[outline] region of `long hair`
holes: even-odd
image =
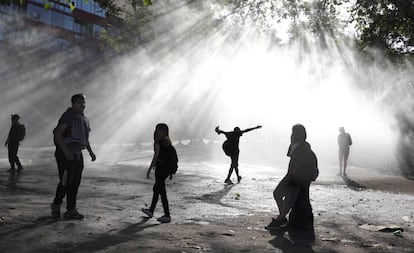
[[[155,132],[158,132],[161,136],[159,141],[163,141],[167,146],[171,145],[171,140],[169,134],[169,128],[167,124],[163,123],[159,123],[156,125]]]

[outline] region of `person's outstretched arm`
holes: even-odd
[[[147,178],[150,178],[150,175],[151,169],[155,167],[157,159],[158,159],[159,151],[160,151],[160,147],[158,143],[155,143],[154,146],[154,155],[152,159],[151,164],[149,166],[147,173]]]
[[[215,132],[218,134],[225,134],[228,133],[219,129],[219,127],[218,125],[215,129]]]
[[[242,130],[242,133],[245,133],[253,130],[258,129],[262,127],[263,126],[259,125],[257,126],[252,128],[248,128],[244,130]]]

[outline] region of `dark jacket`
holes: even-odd
[[[90,128],[89,122],[86,116],[81,113],[77,112],[71,108],[68,108],[62,115],[59,120],[57,126],[62,124],[66,124],[67,128],[63,134],[64,141],[66,144],[74,142],[79,144],[83,150],[85,148],[88,141],[89,136]],[[56,127],[53,132],[55,132]]]
[[[18,122],[17,123],[13,123],[10,129],[8,136],[8,143],[11,144],[18,144],[20,141],[21,131],[23,131],[22,129],[24,126]]]
[[[310,182],[315,180],[319,173],[316,155],[314,153],[311,149],[310,144],[306,142],[292,144],[289,148],[288,154],[291,158],[289,163],[288,174],[289,181],[293,184],[299,186],[305,186],[310,184]]]

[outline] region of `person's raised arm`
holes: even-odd
[[[55,141],[58,147],[61,149],[65,156],[67,160],[73,160],[73,155],[69,150],[64,142],[63,134],[65,130],[66,130],[68,126],[65,124],[60,124],[54,131],[54,135]]]
[[[219,127],[218,125],[215,129],[215,132],[218,134],[222,134],[220,133],[225,134],[227,133],[219,129]]]
[[[149,166],[147,173],[147,178],[150,178],[150,175],[151,169],[155,167],[157,159],[158,159],[159,151],[160,151],[160,147],[158,143],[155,143],[154,146],[154,155],[152,159],[151,164]]]
[[[247,128],[247,129],[240,131],[243,133],[245,133],[253,130],[258,129],[262,127],[263,126],[259,125],[258,126],[251,128]]]

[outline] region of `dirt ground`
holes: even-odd
[[[272,232],[263,229],[278,212],[271,193],[285,173],[285,167],[281,168],[245,163],[241,160],[240,169],[243,179],[240,184],[224,185],[223,181],[227,173],[228,163],[224,158],[215,158],[189,148],[179,148],[180,164],[178,174],[166,184],[173,222],[162,225],[154,219],[145,218],[140,209],[151,201],[153,180],[146,179],[145,175],[152,153],[149,147],[136,147],[120,146],[96,149],[98,160],[93,163],[87,159],[78,198],[78,210],[85,215],[84,220],[78,221],[51,218],[49,208],[58,181],[56,167],[53,155],[53,148],[21,149],[20,156],[25,167],[24,172],[9,174],[6,149],[0,149],[0,252],[285,252],[351,252],[414,252],[414,182],[397,175],[350,166],[347,180],[338,177],[332,165],[321,166],[319,179],[311,186],[311,199],[315,220],[314,233],[283,228]],[[372,231],[381,228],[374,226],[397,227],[401,230]],[[154,217],[162,216],[162,208],[159,202]]]

